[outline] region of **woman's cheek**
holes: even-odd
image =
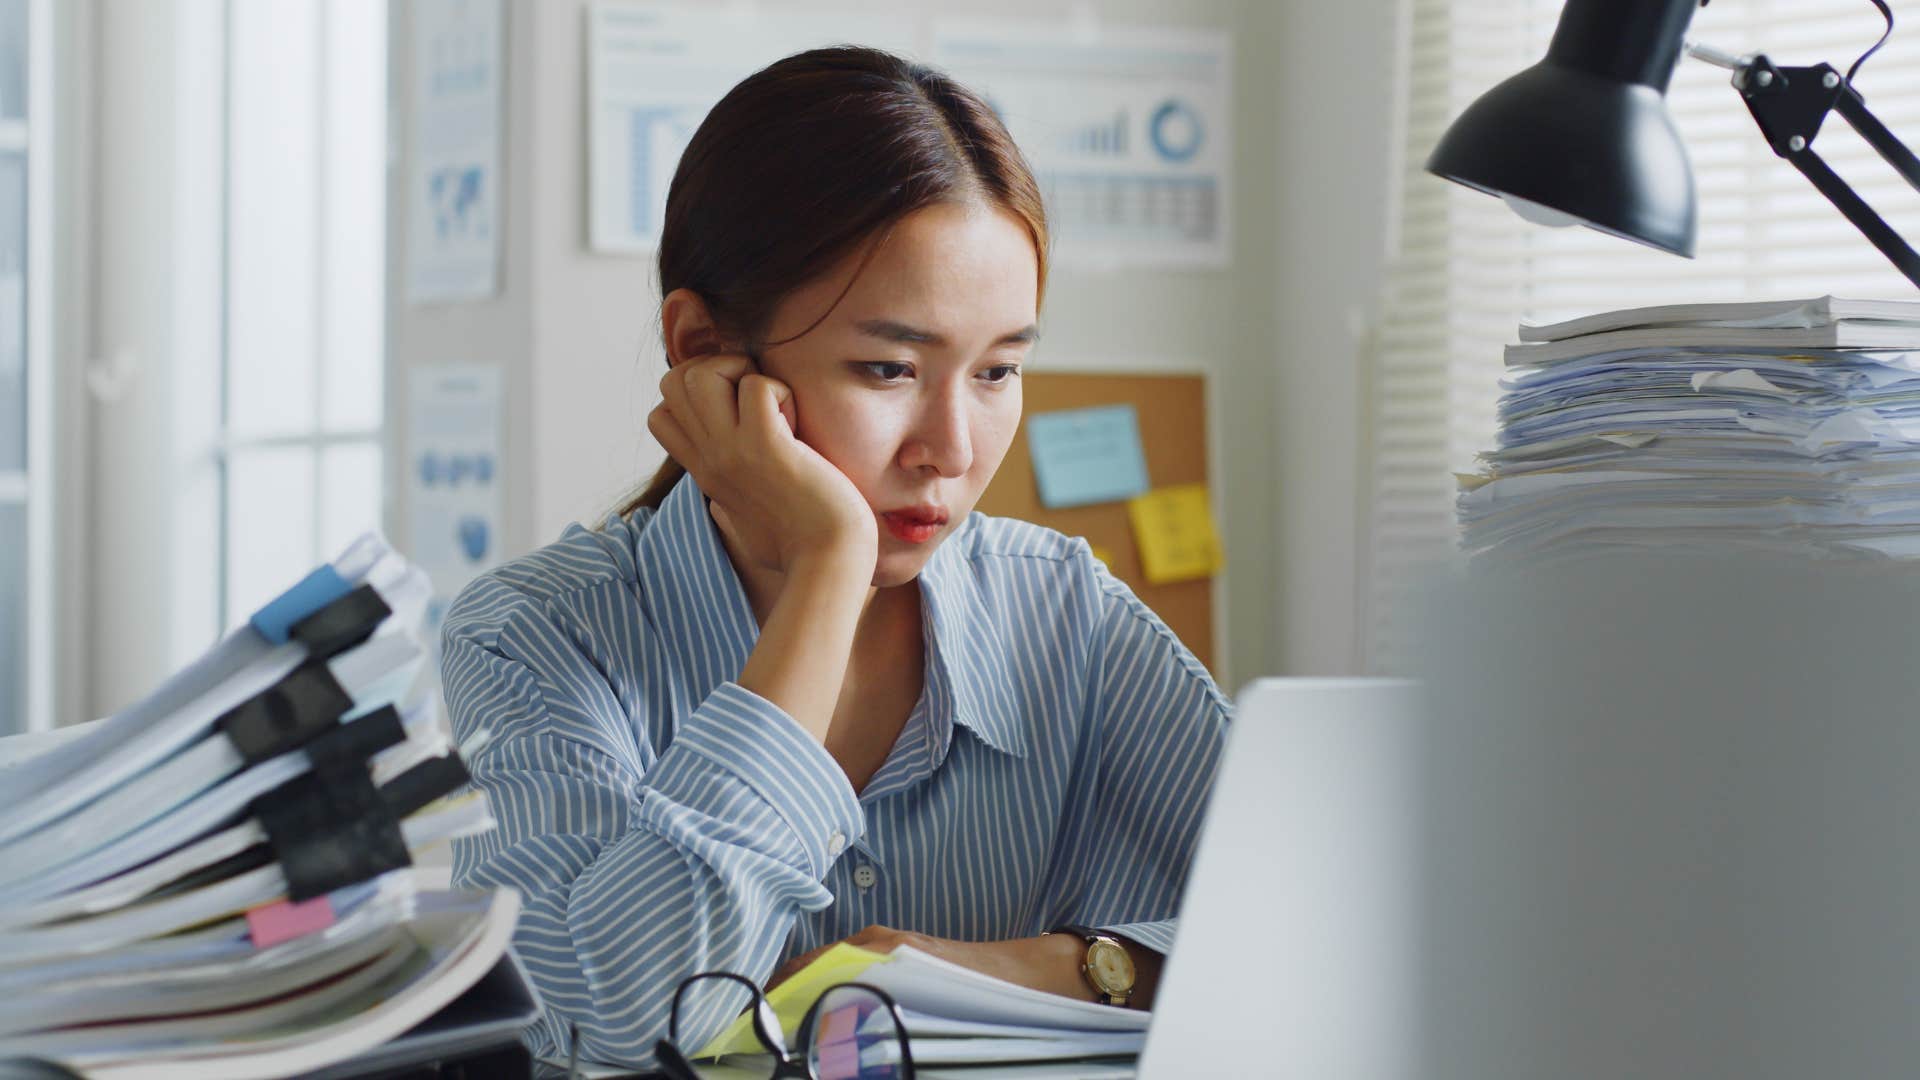
[[[815,392],[805,392],[796,388],[793,392],[793,401],[797,417],[796,436],[804,443],[819,452],[830,461],[834,460],[834,442],[837,433],[844,430],[844,408],[832,395]]]
[[[822,403],[803,426],[802,440],[865,489],[866,481],[882,476],[892,461],[894,451],[904,437],[904,425],[894,413],[900,411],[869,403],[832,402]]]
[[[989,473],[996,471],[1009,449],[1017,433],[1022,413],[1018,397],[1014,396],[1009,409],[1005,403],[996,403],[997,407],[990,411],[978,429],[975,442],[977,463],[987,465]]]

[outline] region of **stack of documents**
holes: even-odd
[[[1856,301],[1827,298],[1773,303],[1669,306],[1614,312],[1519,331],[1522,343],[1508,347],[1496,449],[1480,455],[1482,473],[1462,478],[1458,507],[1466,550],[1546,557],[1680,542],[1823,555],[1920,556],[1920,301]]]
[[[409,868],[414,852],[494,825],[483,797],[467,793],[464,765],[441,736],[433,698],[415,683],[426,654],[416,636],[430,591],[425,575],[371,535],[285,593],[146,698],[0,770],[0,1056],[49,1058],[98,1077],[171,1071],[197,1078],[279,1076],[318,1069],[372,1050],[426,1020],[479,981],[501,960],[519,912],[515,893],[416,893]]]
[[[885,955],[844,944],[833,947],[768,994],[790,1040],[796,1035],[807,1008],[832,986],[854,981],[878,987],[890,995],[900,1009],[917,1075],[979,1077],[1018,1074],[1024,1076],[1127,1077],[1143,1047],[1150,1013],[1075,1000],[1008,983],[903,945]],[[696,1056],[704,1058],[761,1052],[745,1014]],[[986,1069],[1021,1062],[1019,1070]]]

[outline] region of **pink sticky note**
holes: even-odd
[[[267,948],[333,926],[335,916],[328,897],[323,895],[300,903],[283,900],[249,910],[246,915],[251,937],[256,948]]]

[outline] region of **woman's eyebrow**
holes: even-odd
[[[941,335],[892,320],[884,319],[869,319],[857,323],[856,327],[861,333],[893,343],[917,344],[943,348],[948,343]],[[1037,324],[1030,324],[1024,328],[1004,335],[995,342],[995,346],[1035,342],[1038,337]]]

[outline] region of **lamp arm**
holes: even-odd
[[[1828,113],[1837,112],[1915,190],[1920,193],[1920,159],[1869,111],[1859,93],[1828,64],[1806,67],[1778,67],[1763,55],[1756,55],[1735,68],[1733,82],[1776,155],[1787,159],[1872,243],[1916,286],[1920,288],[1920,254],[1842,180],[1813,149],[1814,140]]]
[[[1867,108],[1862,98],[1849,87],[1838,99],[1835,108],[1866,140],[1911,186],[1920,192],[1920,159],[1880,121]]]

